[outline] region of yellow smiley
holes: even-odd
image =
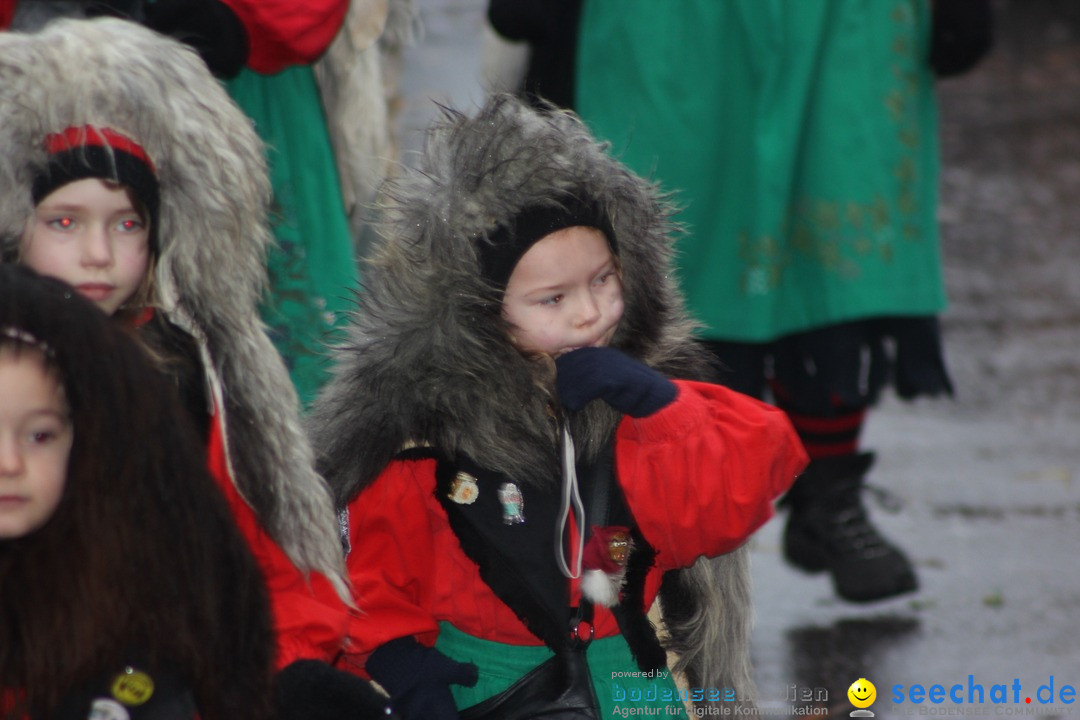
[[[872,683],[864,678],[860,678],[850,686],[847,693],[849,701],[857,708],[866,708],[873,704],[876,698],[876,688]]]

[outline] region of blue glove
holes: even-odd
[[[616,349],[608,347],[585,347],[570,352],[556,358],[556,390],[561,403],[570,410],[579,411],[593,399],[601,399],[619,412],[638,418],[649,416],[671,403],[677,395],[677,387],[660,373]]]
[[[424,646],[410,636],[393,640],[377,648],[370,656],[365,666],[367,671],[391,696],[391,707],[405,720],[458,720],[458,715],[449,687],[451,683],[469,686],[474,686],[478,678],[476,665],[454,661],[435,649]]]

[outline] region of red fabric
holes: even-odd
[[[270,599],[277,642],[276,666],[280,669],[298,659],[315,659],[332,663],[342,650],[349,620],[347,609],[328,580],[320,574],[304,575],[292,562],[277,543],[263,530],[252,509],[238,492],[229,475],[219,417],[213,417],[208,453],[209,467],[231,506],[236,523],[249,545],[265,578]]]
[[[108,128],[99,128],[89,125],[67,127],[61,132],[47,134],[45,140],[45,148],[48,153],[55,154],[84,147],[110,147],[115,150],[124,151],[145,163],[150,168],[151,172],[156,172],[155,166],[142,146],[122,134]]]
[[[16,716],[12,713],[26,701],[23,692],[10,689],[0,688],[0,718],[10,718],[10,720],[29,720],[29,715],[20,715]]]
[[[701,555],[717,555],[738,547],[773,514],[773,501],[788,488],[807,463],[806,454],[785,415],[773,407],[718,386],[680,381],[677,401],[647,419],[624,418],[616,434],[616,472],[642,534],[657,551],[657,564],[646,578],[645,608],[656,598],[663,571],[692,564]],[[449,620],[460,630],[478,637],[509,644],[536,645],[541,643],[480,579],[478,567],[464,554],[434,493],[436,460],[393,461],[373,484],[349,504],[352,549],[347,562],[359,612],[352,618],[349,652],[342,666],[360,673],[368,654],[381,644],[398,637],[413,635],[426,645],[435,642],[438,621]],[[619,632],[613,617],[605,608],[596,607],[596,637],[609,637]]]
[[[7,29],[12,21],[16,8],[17,0],[0,0],[0,30]]]
[[[273,74],[293,65],[304,65],[312,63],[322,55],[342,25],[348,6],[348,0],[222,0],[237,16],[247,31],[249,46],[248,68],[263,74]]]

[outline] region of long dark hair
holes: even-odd
[[[24,342],[29,336],[47,347],[48,362],[64,387],[74,430],[65,494],[51,520],[27,537],[0,543],[0,687],[22,689],[33,712],[48,715],[73,686],[128,661],[128,653],[137,652],[145,662],[169,668],[191,685],[204,720],[267,717],[272,673],[272,634],[268,602],[262,578],[222,494],[207,471],[204,452],[177,404],[172,387],[148,361],[133,339],[69,287],[19,266],[0,265],[0,331],[0,343]]]

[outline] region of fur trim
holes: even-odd
[[[347,343],[338,349],[335,377],[325,388],[311,418],[320,465],[342,505],[370,483],[400,448],[416,443],[431,445],[449,456],[467,456],[483,467],[525,483],[554,485],[559,480],[558,426],[548,410],[554,370],[549,362],[527,360],[512,346],[501,320],[499,295],[482,283],[476,246],[525,207],[560,203],[571,197],[596,203],[606,214],[617,237],[625,300],[624,316],[611,344],[671,377],[708,379],[712,371],[692,336],[693,325],[684,310],[670,270],[673,251],[672,205],[654,187],[611,158],[574,114],[549,107],[536,111],[510,96],[494,96],[471,118],[448,108],[430,130],[422,167],[387,184],[381,198],[382,238],[374,249]],[[747,688],[749,683],[749,577],[743,549],[678,572],[668,593],[678,610],[667,627],[671,642],[684,656],[679,666],[705,686]],[[600,401],[569,417],[578,453],[594,459],[605,446],[621,417]]]
[[[625,571],[617,573],[608,574],[601,570],[584,570],[581,579],[581,591],[583,595],[595,604],[610,608],[619,602],[620,594],[625,576]]]
[[[387,31],[387,23],[401,12],[397,7],[408,4],[408,0],[350,0],[347,14],[341,28],[325,52],[312,66],[319,88],[340,179],[341,190],[353,237],[360,238],[365,234],[365,211],[370,205],[378,188],[390,171],[393,152],[390,113],[388,106],[389,85],[383,45],[378,40]]]
[[[37,33],[0,33],[0,237],[10,254],[33,210],[29,183],[44,163],[43,135],[69,126],[86,124],[113,128],[137,140],[157,166],[161,197],[156,283],[167,315],[201,341],[211,361],[207,369],[225,388],[223,408],[230,461],[237,486],[266,527],[300,569],[322,571],[346,595],[339,543],[330,499],[323,481],[314,473],[311,449],[299,423],[299,401],[283,364],[264,331],[257,310],[266,284],[265,251],[271,239],[267,222],[270,188],[263,148],[251,124],[191,48],[131,23],[114,19],[56,21]]]
[[[714,558],[701,558],[691,567],[667,573],[661,593],[661,607],[666,628],[665,647],[678,657],[672,671],[684,674],[690,687],[732,688],[742,707],[755,707],[756,691],[749,654],[752,625],[752,605],[748,547],[744,545],[730,553]],[[730,701],[716,704],[731,706]]]
[[[702,360],[690,338],[691,327],[668,271],[672,250],[671,208],[651,186],[610,157],[573,114],[549,108],[539,114],[509,96],[498,96],[472,118],[448,109],[430,131],[423,167],[386,185],[380,202],[383,238],[374,248],[348,342],[338,351],[336,377],[326,388],[312,416],[321,466],[342,504],[373,479],[397,449],[411,441],[425,442],[451,454],[462,454],[495,471],[539,486],[559,481],[558,437],[545,393],[552,393],[553,366],[524,359],[507,339],[497,293],[482,283],[476,246],[525,207],[558,204],[571,197],[594,200],[608,216],[618,240],[627,307],[613,345],[671,375],[682,376]],[[601,403],[593,403],[570,422],[579,452],[595,456],[620,418]]]

